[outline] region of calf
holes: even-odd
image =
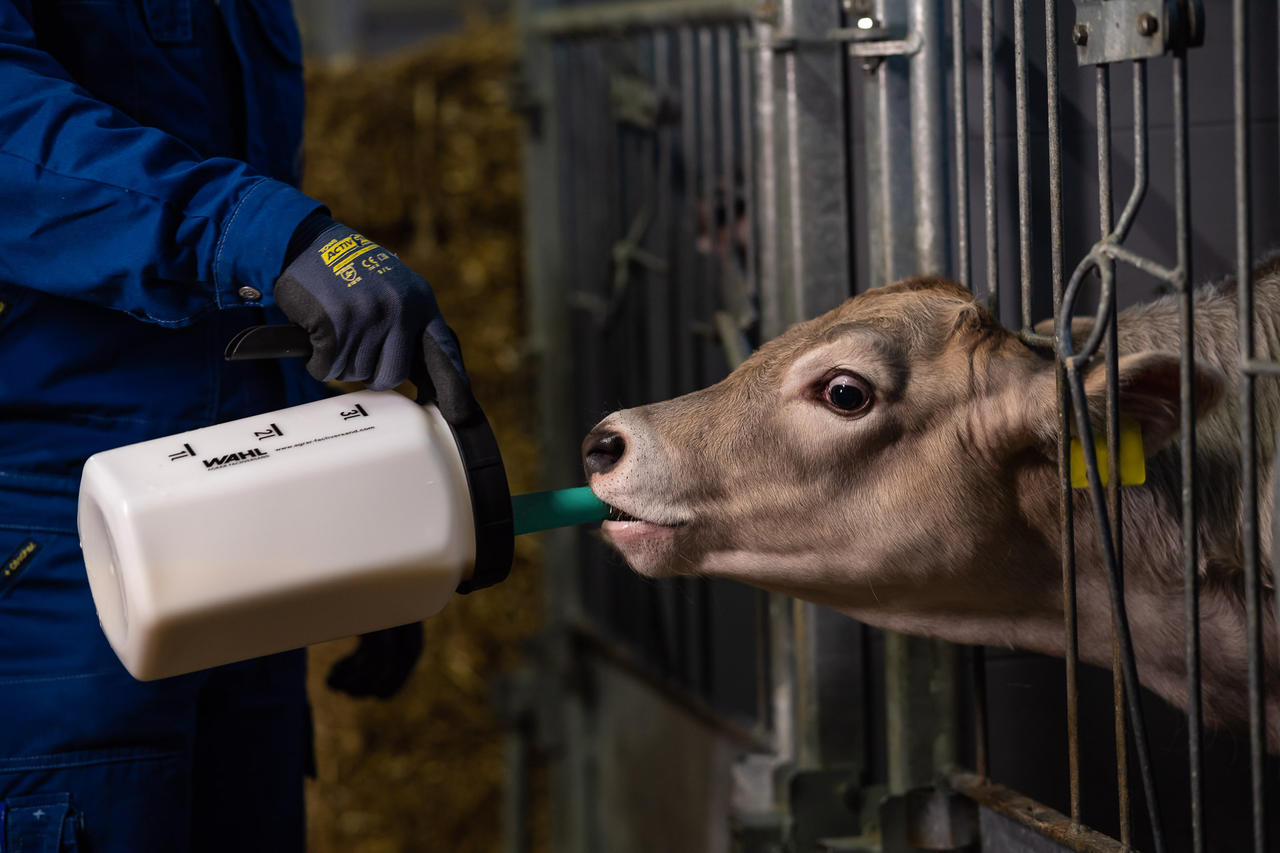
[[[1056,445],[1059,420],[1053,359],[1023,344],[956,283],[922,276],[870,291],[773,339],[722,382],[684,397],[612,413],[592,430],[582,448],[592,490],[618,511],[602,532],[637,572],[648,576],[699,575],[726,577],[828,606],[872,625],[961,643],[1011,646],[1059,656],[1065,655]],[[1148,472],[1146,484],[1124,489],[1125,595],[1142,683],[1178,706],[1186,706],[1180,506],[1178,304],[1168,297],[1121,313],[1119,320],[1120,413],[1140,424]],[[1237,357],[1236,287],[1226,282],[1196,292],[1195,378],[1204,705],[1206,723],[1234,727],[1247,721]],[[1274,380],[1259,381],[1257,410],[1260,558],[1268,580],[1263,604],[1270,750],[1280,751],[1280,697],[1270,576],[1272,460],[1280,396]],[[1095,521],[1086,492],[1078,490],[1075,520],[1080,658],[1105,667],[1113,657],[1109,595]],[[1256,272],[1258,355],[1280,356],[1280,262]],[[1100,365],[1087,374],[1086,387],[1095,428],[1102,430],[1106,383]]]

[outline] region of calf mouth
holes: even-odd
[[[688,525],[688,521],[664,519],[660,521],[610,503],[610,516],[602,523],[601,530],[607,540],[621,555],[635,571],[645,575],[655,576],[669,574],[678,535]]]
[[[606,532],[615,531],[661,531],[665,530],[672,531],[686,526],[687,522],[682,521],[676,522],[656,521],[633,514],[615,505],[609,504],[610,515],[603,523],[603,528]]]

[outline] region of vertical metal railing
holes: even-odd
[[[1180,333],[1180,439],[1181,449],[1183,566],[1188,728],[1188,792],[1192,847],[1193,853],[1203,853],[1205,846],[1203,771],[1203,727],[1201,709],[1201,661],[1199,607],[1198,507],[1196,497],[1195,461],[1196,457],[1195,410],[1195,354],[1194,293],[1191,274],[1189,196],[1190,188],[1185,50],[1179,50],[1173,58],[1172,75],[1177,276],[1174,284],[1178,293]]]
[[[970,256],[969,181],[968,163],[967,88],[964,0],[951,0],[953,113],[954,155],[956,186],[956,239],[957,259],[955,274],[958,282],[972,289],[972,264]]]
[[[1164,849],[1163,827],[1151,763],[1135,655],[1123,590],[1122,555],[1123,528],[1118,473],[1111,476],[1109,494],[1104,494],[1093,442],[1088,438],[1094,434],[1084,386],[1084,373],[1100,346],[1105,342],[1107,448],[1111,459],[1118,460],[1119,436],[1117,310],[1114,260],[1135,261],[1136,257],[1121,246],[1146,191],[1145,149],[1145,67],[1140,60],[1134,63],[1134,96],[1135,172],[1133,191],[1116,225],[1112,226],[1110,167],[1110,69],[1105,65],[1097,67],[1096,92],[1100,240],[1072,275],[1057,314],[1057,349],[1065,365],[1095,513],[1111,597],[1115,649],[1117,769],[1121,842],[1130,844],[1127,750],[1123,713],[1127,710],[1156,852]],[[1070,322],[1083,280],[1091,271],[1102,281],[1095,327],[1078,355],[1070,335]],[[1145,261],[1139,265],[1146,269],[1154,265]]]
[[[1032,225],[1028,114],[1025,2],[1016,0],[1013,5],[1014,19],[1015,134],[1016,140],[1018,251],[1021,327],[1024,332],[1032,329],[1032,303],[1031,296],[1032,280],[1031,233]]]
[[[757,255],[760,248],[760,231],[756,200],[756,148],[754,107],[757,96],[754,86],[756,75],[753,68],[754,51],[746,50],[752,38],[750,25],[738,25],[736,34],[739,59],[738,67],[740,96],[738,119],[742,142],[742,201],[745,214],[745,231],[743,238],[746,244],[745,260],[742,272],[746,294],[755,308],[759,293],[759,284],[757,270],[759,263]]]
[[[994,16],[994,0],[982,0],[981,38],[982,42],[983,155],[984,199],[984,215],[986,242],[987,306],[998,318],[999,314],[999,288],[997,234],[996,181],[995,94]]]
[[[953,268],[955,279],[972,291],[973,285],[970,246],[971,231],[969,211],[968,129],[967,88],[964,0],[951,0],[951,31],[954,147],[953,158],[955,174],[955,227],[956,261]],[[971,678],[975,771],[985,778],[989,773],[989,740],[987,702],[986,657],[984,646],[974,646],[971,650]]]
[[[1074,497],[1069,474],[1070,400],[1064,364],[1058,359],[1055,365],[1055,384],[1059,413],[1057,459],[1059,471],[1060,539],[1063,606],[1064,610],[1067,744],[1069,803],[1069,816],[1074,826],[1081,823],[1078,675],[1079,644],[1078,638],[1076,572],[1074,545]],[[1056,310],[1062,303],[1064,287],[1062,172],[1056,0],[1045,0],[1046,110],[1049,180],[1050,253],[1053,304]]]
[[[1260,572],[1258,566],[1257,489],[1256,378],[1247,368],[1255,355],[1251,225],[1249,61],[1248,27],[1249,5],[1243,0],[1233,0],[1233,91],[1236,223],[1236,263],[1240,373],[1241,486],[1243,498],[1241,507],[1246,611],[1248,687],[1254,850],[1263,853],[1267,847],[1265,785],[1263,772],[1266,732],[1264,695]]]
[[[1202,731],[1199,708],[1199,650],[1196,521],[1194,493],[1194,399],[1191,393],[1194,359],[1190,258],[1185,63],[1181,51],[1173,57],[1173,131],[1177,266],[1170,270],[1127,250],[1122,245],[1145,195],[1147,183],[1146,62],[1133,61],[1134,186],[1120,218],[1113,223],[1111,181],[1110,71],[1107,65],[1097,67],[1095,85],[1100,239],[1062,290],[1062,243],[1061,148],[1055,1],[1045,0],[1050,226],[1060,398],[1071,395],[1079,436],[1093,434],[1083,388],[1083,375],[1098,349],[1104,348],[1106,387],[1106,433],[1109,458],[1119,459],[1118,313],[1115,260],[1122,261],[1175,285],[1180,295],[1182,336],[1182,403],[1183,531],[1189,701],[1190,806],[1193,848],[1203,850]],[[1091,440],[1081,442],[1111,591],[1113,615],[1118,803],[1121,843],[1130,846],[1128,751],[1136,753],[1156,851],[1164,848],[1163,830],[1141,705],[1135,659],[1123,594],[1123,511],[1119,477],[1113,474],[1104,495]],[[1063,597],[1066,640],[1069,796],[1072,823],[1081,819],[1077,674],[1078,658],[1072,498],[1067,468],[1068,405],[1062,400],[1059,444]],[[1019,248],[1023,336],[1030,343],[1042,343],[1030,327],[1029,217],[1027,154],[1024,11],[1022,2],[1015,0],[1015,77],[1019,195]],[[1084,277],[1092,271],[1102,282],[1095,326],[1080,354],[1074,352],[1069,323]],[[1134,739],[1126,744],[1126,717]],[[987,42],[984,37],[984,73],[987,77]]]

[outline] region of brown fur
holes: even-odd
[[[654,576],[693,572],[729,577],[834,607],[871,624],[968,643],[1015,646],[1058,655],[1064,652],[1060,582],[1057,394],[1052,360],[1028,348],[957,284],[935,277],[918,277],[868,292],[768,343],[722,383],[682,398],[612,414],[587,438],[614,431],[625,438],[628,449],[612,470],[591,476],[591,485],[603,499],[636,517],[676,527],[663,535],[615,542],[637,571]],[[1121,414],[1141,421],[1148,460],[1148,483],[1123,489],[1126,596],[1143,683],[1185,708],[1183,650],[1177,302],[1167,298],[1123,312],[1120,318]],[[1224,283],[1196,292],[1197,462],[1205,717],[1211,723],[1236,727],[1247,721],[1235,287]],[[1110,665],[1110,604],[1094,518],[1086,491],[1075,491],[1080,653],[1090,663]],[[1260,564],[1269,579],[1273,444],[1280,421],[1280,388],[1269,379],[1257,384]],[[1256,279],[1258,356],[1280,355],[1280,262],[1260,267]],[[857,373],[874,388],[870,411],[850,418],[822,402],[825,384],[839,372]],[[1263,603],[1269,682],[1279,683],[1270,583]],[[1103,423],[1104,380],[1095,369],[1086,381],[1094,423]],[[1280,747],[1280,713],[1271,713],[1270,747]],[[1272,688],[1267,706],[1280,705],[1280,692]],[[1072,337],[1081,341],[1089,322],[1081,322]]]

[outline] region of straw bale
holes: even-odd
[[[408,52],[342,69],[309,68],[304,190],[327,203],[336,218],[384,244],[432,282],[446,317],[459,335],[473,386],[497,433],[514,491],[536,486],[534,374],[526,356],[522,294],[520,122],[509,101],[509,81],[515,69],[516,36],[509,23],[476,20],[460,32]],[[490,705],[493,676],[520,664],[525,643],[542,624],[541,572],[535,540],[520,539],[511,578],[499,586],[467,596],[455,596],[442,614],[426,622],[426,651],[407,688],[389,702],[354,700],[329,692],[322,682],[330,664],[354,645],[350,639],[312,649],[310,681],[315,720],[318,778],[308,784],[309,848],[314,853],[389,853],[403,851],[495,851],[501,843],[504,732]],[[546,849],[545,774],[538,773],[535,791],[534,848]]]

